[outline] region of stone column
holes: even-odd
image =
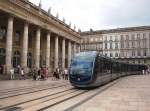
[[[78,52],[80,52],[80,45],[78,45]]]
[[[36,39],[35,43],[36,41],[35,52],[35,65],[38,69],[40,66],[40,34],[41,32],[39,27],[36,32]]]
[[[65,39],[63,37],[62,44],[62,67],[64,70],[65,66]]]
[[[55,39],[55,55],[54,59],[55,57],[54,62],[54,67],[55,69],[58,68],[58,36],[56,36]]]
[[[71,41],[68,41],[68,69],[70,67],[71,59]]]
[[[11,68],[11,64],[12,52],[12,44],[13,30],[13,17],[10,16],[8,20],[7,34],[6,47],[6,73],[8,74]]]
[[[29,24],[27,23],[25,23],[24,26],[23,41],[23,48],[22,52],[21,65],[22,67],[27,68],[27,59],[28,45],[28,30]]]
[[[74,43],[74,56],[76,53],[76,43]]]
[[[46,51],[46,67],[49,68],[50,68],[50,32],[47,33],[47,38]]]
[[[147,56],[150,57],[150,34],[148,32],[146,35],[146,44],[147,52]],[[144,44],[143,43],[143,45],[144,45]]]

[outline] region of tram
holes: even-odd
[[[136,74],[142,74],[142,70],[145,69],[146,69],[146,65],[132,64],[121,62],[112,59],[104,56],[95,51],[90,51],[86,52],[81,52],[76,54],[72,60],[71,63],[69,70],[69,78],[70,82],[74,87],[81,88],[96,87],[107,83],[111,81],[119,78],[125,76]]]

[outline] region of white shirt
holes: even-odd
[[[10,69],[10,73],[13,74],[14,74],[14,69]]]

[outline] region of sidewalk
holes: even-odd
[[[95,97],[83,104],[73,110],[74,111],[150,111],[150,75],[134,75],[136,76],[131,76],[125,77],[120,79],[119,82],[112,87],[105,91],[104,91]]]

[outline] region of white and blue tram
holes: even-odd
[[[91,51],[87,52],[81,52],[76,54],[72,60],[71,63],[69,70],[69,79],[72,85],[79,88],[94,87],[96,87],[102,85],[120,77],[130,75],[137,74],[141,74],[143,69],[146,69],[146,66],[144,65],[135,64],[131,64],[120,62],[117,61],[104,56],[95,51]]]

